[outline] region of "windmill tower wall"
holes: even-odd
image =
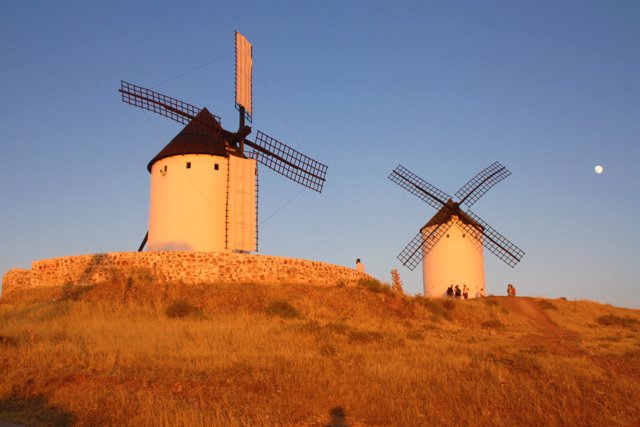
[[[148,251],[186,250],[199,251],[256,251],[257,242],[256,235],[257,228],[256,195],[256,161],[231,155],[226,157],[201,154],[188,154],[168,157],[156,161],[151,168]]]
[[[482,242],[482,235],[479,231],[476,235],[472,235],[460,226],[459,218],[452,216],[450,220],[450,227],[446,232],[430,250],[424,250],[423,270],[424,292],[425,297],[445,297],[448,286],[457,285],[462,289],[465,284],[469,290],[469,298],[484,296],[485,286],[484,266]],[[427,236],[437,225],[433,225],[422,230],[423,236]]]

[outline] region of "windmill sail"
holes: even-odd
[[[450,227],[451,223],[447,222],[447,223],[438,224],[433,227],[433,229],[427,230],[424,228],[415,236],[397,257],[402,263],[412,271],[423,260],[424,254],[430,250],[440,239],[443,235]]]
[[[257,158],[260,163],[268,167],[278,173],[306,187],[321,193],[326,178],[327,166],[274,139],[258,130],[256,137],[255,143],[246,140],[245,143],[258,152]]]
[[[236,58],[236,88],[235,101],[236,107],[240,110],[244,108],[247,120],[251,121],[252,113],[252,46],[243,35],[236,31],[235,34]]]
[[[258,130],[255,143],[244,139],[245,144],[255,150],[259,162],[280,174],[314,191],[321,192],[326,178],[327,166],[276,140]],[[121,80],[121,90],[123,102],[158,114],[172,119],[180,123],[188,125],[193,120],[197,118],[202,109],[187,103],[159,93]],[[230,143],[235,143],[247,136],[250,131],[248,126],[235,133],[224,130],[219,126],[212,126],[221,121],[218,116],[212,115],[217,122],[200,124],[210,127],[212,131],[224,134]]]
[[[471,206],[491,188],[496,184],[511,174],[500,162],[495,162],[479,173],[455,193],[462,200],[457,203],[453,202],[448,194],[441,191],[400,165],[388,176],[389,179],[432,206],[440,210],[434,219],[439,216],[438,224],[431,224],[434,228],[423,227],[397,257],[404,265],[413,270],[427,252],[432,249],[448,228],[450,218],[454,215],[467,220],[459,221],[460,226],[468,232],[470,236],[474,236],[476,241],[481,240],[483,245],[509,266],[513,267],[521,260],[525,253],[490,226],[485,221],[469,210],[465,211],[460,210],[460,204]]]
[[[392,181],[411,193],[415,195],[436,209],[440,209],[451,197],[446,193],[438,189],[422,179],[401,165],[398,165],[388,177]]]
[[[169,118],[178,122],[186,125],[199,113],[201,109],[185,102],[179,100],[139,86],[121,80],[121,87],[119,91],[122,95],[122,101],[130,105],[144,109]],[[220,123],[220,117],[214,115],[215,119]]]
[[[490,226],[476,214],[469,210],[465,213],[477,223],[481,225],[483,229],[482,236],[482,241],[484,246],[500,259],[512,268],[521,260],[525,253],[511,242]],[[472,227],[468,225],[463,224],[464,227]],[[473,232],[474,230],[469,230]]]
[[[506,168],[498,162],[495,162],[479,173],[454,194],[460,199],[460,203],[470,207],[490,189],[496,184],[511,174]]]

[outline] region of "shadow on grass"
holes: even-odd
[[[46,426],[57,426],[62,427],[74,425],[75,417],[72,413],[67,412],[60,408],[48,404],[47,398],[43,395],[28,397],[12,394],[0,399],[0,424],[4,421],[26,425],[33,427]]]
[[[346,420],[346,415],[344,410],[342,406],[338,406],[331,409],[330,414],[330,420],[326,427],[349,427],[349,426]]]

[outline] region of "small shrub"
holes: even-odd
[[[60,301],[56,301],[46,305],[42,306],[42,309],[35,318],[40,321],[48,321],[59,318],[65,316],[70,312],[72,305],[68,300],[62,300]]]
[[[442,317],[437,316],[432,314],[429,318],[430,321],[434,323],[438,323],[442,321]]]
[[[296,318],[300,317],[299,312],[292,305],[285,301],[281,300],[277,300],[270,303],[265,309],[266,313],[270,316],[277,316],[283,318]]]
[[[350,327],[343,323],[338,323],[332,322],[328,324],[327,323],[326,328],[327,330],[338,334],[345,335],[350,331]]]
[[[455,304],[454,300],[450,299],[445,299],[442,301],[442,305],[446,310],[451,311],[455,308]]]
[[[294,330],[295,330],[304,334],[309,334],[316,335],[322,333],[323,329],[322,325],[316,320],[311,320],[304,323],[294,326]]]
[[[438,322],[442,318],[447,320],[451,320],[452,316],[451,312],[455,305],[454,301],[450,300],[443,300],[438,298],[432,299],[421,297],[416,297],[416,301],[432,313],[430,320],[434,322]]]
[[[485,329],[504,329],[505,325],[498,319],[493,318],[495,319],[490,319],[481,323],[481,327]]]
[[[357,283],[358,285],[363,287],[373,292],[378,293],[392,294],[393,292],[390,286],[382,283],[377,280],[373,279],[359,279]]]
[[[537,301],[538,306],[543,309],[548,310],[548,309],[553,310],[557,310],[557,308],[553,303],[548,300],[544,299],[541,299]]]
[[[129,278],[135,283],[146,285],[153,283],[154,279],[153,273],[149,270],[145,268],[138,268],[133,270],[131,275]]]
[[[330,357],[334,357],[338,355],[339,352],[337,347],[331,344],[323,344],[319,346],[318,352],[323,356]]]
[[[624,353],[622,357],[625,359],[637,362],[640,361],[640,350],[629,350]]]
[[[605,315],[597,318],[597,322],[602,325],[609,326],[618,326],[626,328],[634,328],[640,325],[640,321],[637,319],[629,317],[621,317],[613,315]]]
[[[528,374],[540,372],[542,369],[539,360],[536,356],[529,353],[521,352],[513,356],[511,367],[512,369],[517,370],[528,373]]]
[[[403,284],[399,273],[396,268],[391,270],[392,282],[393,283],[392,288],[393,290],[402,294],[403,292]]]
[[[66,301],[75,301],[79,300],[82,295],[83,294],[89,291],[95,287],[95,285],[79,286],[74,284],[70,282],[67,282],[63,285],[59,299],[59,300]]]
[[[16,339],[11,337],[5,336],[0,335],[0,347],[3,346],[9,347],[10,346],[12,347],[17,345],[17,341]]]
[[[497,306],[499,305],[498,301],[495,298],[489,297],[485,298],[484,299],[485,303],[489,306]]]
[[[361,343],[369,343],[374,341],[378,341],[382,340],[383,336],[380,332],[374,331],[365,331],[351,330],[348,335],[350,342]]]
[[[70,282],[66,282],[63,286],[61,290],[60,300],[67,300],[71,299],[73,294],[74,294],[74,285]]]
[[[422,340],[424,337],[422,333],[418,331],[412,330],[413,331],[409,331],[407,335],[407,339],[412,340]]]
[[[202,314],[201,310],[184,299],[180,299],[174,301],[166,308],[165,313],[169,318],[184,318],[189,316],[194,317],[202,317]]]

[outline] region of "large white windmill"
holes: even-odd
[[[448,194],[438,189],[400,165],[394,169],[388,178],[439,211],[426,223],[398,256],[399,261],[412,270],[423,260],[424,296],[429,297],[440,297],[446,295],[446,290],[450,285],[467,286],[471,297],[484,296],[485,285],[483,245],[508,265],[512,267],[523,258],[524,253],[470,210],[463,211],[459,206],[463,204],[470,207],[494,185],[511,174],[501,163],[496,162],[479,173],[455,193],[460,201],[455,203]]]
[[[251,132],[251,127],[245,125],[245,120],[252,121],[252,46],[240,33],[236,32],[236,108],[240,111],[239,131],[231,132],[221,127],[219,117],[213,115],[205,108],[201,109],[177,99],[122,81],[120,90],[123,102],[164,116],[186,125],[148,164],[147,168],[151,175],[149,220],[148,231],[139,247],[140,252],[146,244],[149,251],[180,250],[243,252],[257,251],[257,209],[258,197],[257,162],[304,186],[320,192],[324,184],[327,166],[312,159],[259,131],[254,142],[246,138]]]

